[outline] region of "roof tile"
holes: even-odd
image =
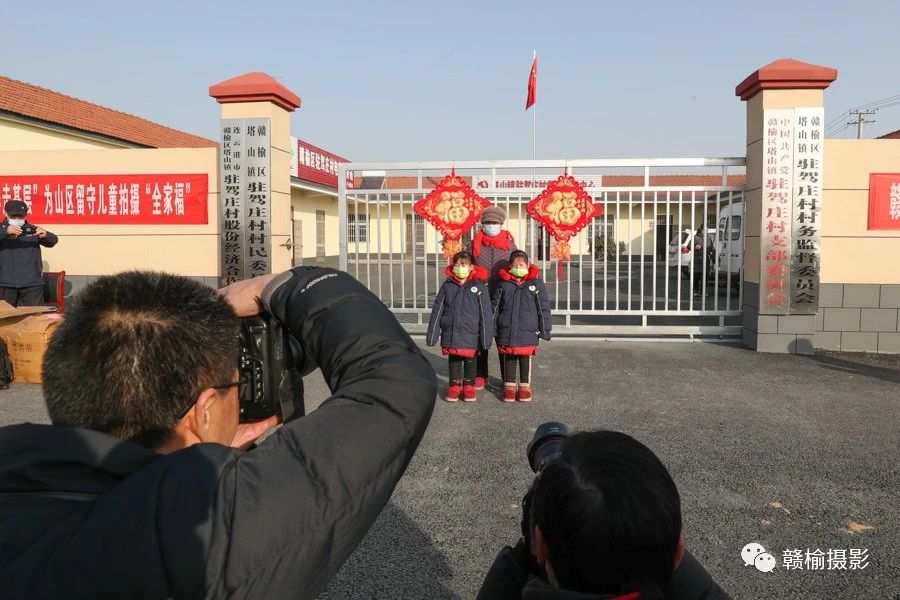
[[[0,110],[31,118],[152,148],[184,148],[217,147],[215,141],[181,131],[132,115],[65,95],[61,93],[6,77],[0,76]]]

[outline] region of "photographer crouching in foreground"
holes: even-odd
[[[437,382],[430,364],[383,304],[350,275],[327,269],[298,267],[289,272],[240,282],[216,292],[186,278],[158,273],[133,272],[99,278],[83,291],[50,342],[44,365],[44,398],[53,425],[22,424],[0,428],[0,587],[3,598],[314,598],[323,590],[382,510],[420,442],[433,408]],[[304,374],[319,366],[333,395],[308,416],[288,421],[256,446],[244,451],[280,419],[238,423],[247,381],[242,378],[249,359],[239,349],[240,318],[258,314],[261,309],[282,325],[292,340],[291,366]]]
[[[527,451],[529,464],[537,476],[522,502],[522,538],[514,548],[504,547],[494,562],[479,592],[478,600],[731,600],[704,569],[684,548],[679,493],[666,468],[650,449],[624,433],[609,431],[586,432],[569,435],[565,425],[550,421],[539,426]]]

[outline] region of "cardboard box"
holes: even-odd
[[[44,355],[51,336],[62,320],[62,314],[44,314],[54,310],[54,307],[25,307],[15,308],[4,301],[0,301],[0,338],[5,341],[13,366],[14,382],[42,383],[42,364]]]

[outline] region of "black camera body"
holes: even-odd
[[[267,314],[242,319],[240,337],[241,352],[239,362],[240,380],[246,382],[241,391],[240,402],[240,421],[254,421],[280,414],[285,422],[305,414],[305,409],[302,378],[293,360],[300,352],[299,344],[281,325],[278,321]]]
[[[21,227],[22,231],[22,235],[35,235],[37,230],[36,226],[30,223],[26,223]]]
[[[569,435],[569,431],[566,425],[560,422],[546,422],[538,426],[532,439],[527,448],[527,458],[532,471],[536,473],[538,478],[546,466],[559,458],[562,454],[565,442]],[[521,532],[527,548],[534,554],[533,542],[531,537],[534,526],[531,513],[531,504],[532,492],[530,488],[521,501],[522,509]]]

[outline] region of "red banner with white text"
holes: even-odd
[[[900,173],[887,174],[883,173],[871,173],[869,191],[868,230],[900,230]]]
[[[36,224],[140,224],[159,225],[208,223],[208,174],[144,174],[140,175],[0,175],[0,205],[12,200],[23,200],[29,207],[28,220]]]

